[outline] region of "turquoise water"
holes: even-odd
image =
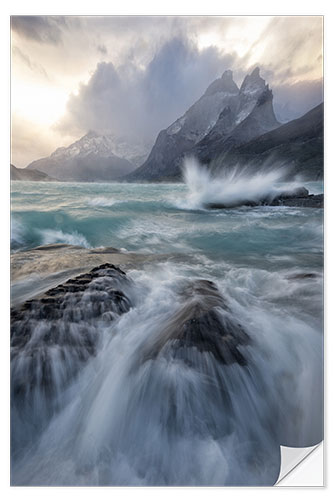
[[[274,207],[239,208],[216,211],[183,208],[188,192],[186,184],[161,184],[149,185],[127,184],[45,183],[21,182],[12,182],[12,251],[27,249],[40,245],[59,242],[89,247],[109,246],[137,252],[164,253],[201,254],[214,261],[222,259],[231,263],[251,262],[260,267],[276,268],[293,265],[321,267],[323,242],[322,210],[306,208]],[[312,192],[320,190],[320,183],[312,183]]]
[[[202,202],[216,195],[216,184],[209,181],[205,186],[200,176],[191,184],[112,184],[12,182],[12,252],[18,252],[41,245],[59,242],[91,248],[109,246],[136,252],[161,254],[160,261],[126,272],[134,285],[131,294],[133,308],[108,327],[96,326],[102,341],[99,350],[57,403],[59,410],[45,421],[40,431],[35,419],[44,409],[43,391],[29,401],[23,418],[20,410],[12,419],[12,428],[18,443],[28,441],[12,462],[12,484],[31,485],[238,485],[274,484],[279,473],[280,446],[311,446],[322,439],[323,384],[322,380],[323,240],[323,209],[284,207],[245,207],[206,211]],[[173,358],[168,351],[157,359],[139,364],[140,348],[151,344],[169,319],[175,317],[182,299],[180,291],[195,278],[212,279],[229,306],[232,319],[249,334],[252,343],[243,349],[249,361],[247,368],[220,365],[204,353],[191,351],[191,363],[181,363],[181,356]],[[66,366],[53,345],[48,351],[55,373],[61,375]],[[25,357],[22,351],[22,362],[12,365],[17,377],[24,375]],[[230,187],[231,194],[248,188],[245,180]],[[306,184],[311,193],[322,192],[322,183]],[[228,396],[225,403],[220,401],[220,386]],[[259,190],[274,189],[264,180]],[[41,324],[36,330],[35,341],[38,346]],[[67,363],[75,363],[69,355]]]

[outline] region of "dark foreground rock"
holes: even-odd
[[[324,208],[324,194],[313,195],[307,194],[309,195],[297,196],[286,196],[282,195],[274,199],[269,205],[272,206],[284,206],[296,207],[319,208]]]
[[[101,322],[107,325],[131,308],[131,302],[122,290],[130,282],[124,272],[110,264],[104,264],[74,278],[48,291],[38,298],[25,302],[21,307],[11,309],[11,383],[13,403],[37,396],[39,392],[45,396],[54,396],[65,387],[89,358],[95,355],[99,339],[97,325]]]
[[[212,354],[216,360],[223,364],[228,365],[235,363],[242,365],[248,364],[240,347],[250,344],[250,338],[243,328],[234,318],[225,300],[221,295],[213,282],[206,280],[196,280],[186,287],[182,292],[181,296],[184,301],[177,313],[161,329],[154,343],[146,349],[143,356],[144,360],[153,359],[164,353],[171,353],[172,355],[183,356],[185,351],[193,347],[200,352]]]
[[[40,434],[54,414],[58,412],[74,398],[76,377],[90,359],[96,355],[102,341],[101,332],[103,328],[107,328],[121,315],[127,312],[131,307],[131,302],[127,295],[131,283],[124,272],[112,264],[102,264],[88,272],[69,279],[64,283],[52,288],[32,300],[27,301],[11,310],[11,447],[13,460],[22,450],[35,444]]]
[[[259,201],[245,200],[231,205],[227,205],[222,203],[207,203],[205,208],[216,209],[233,208],[239,206],[285,206],[296,207],[319,208],[323,208],[324,204],[324,195],[320,194],[316,195],[310,194],[307,188],[301,187],[289,192],[284,192],[272,197],[273,196],[267,197]]]

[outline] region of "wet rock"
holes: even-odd
[[[315,195],[312,194],[310,195],[308,190],[304,187],[300,187],[293,190],[284,192],[269,201],[265,200],[262,204],[273,206],[289,206],[300,207],[319,208],[323,208],[323,194]]]
[[[283,192],[279,197],[279,198],[284,199],[299,197],[305,197],[309,196],[309,191],[304,187],[299,187],[295,189],[290,191]]]
[[[146,349],[143,356],[144,360],[153,359],[163,353],[172,351],[174,355],[190,348],[195,348],[202,353],[210,353],[219,362],[226,365],[235,363],[244,366],[247,362],[241,348],[250,343],[250,337],[234,317],[229,307],[213,282],[206,280],[196,280],[184,289],[181,295],[185,300],[176,314],[166,324],[153,344]]]
[[[245,199],[242,201],[232,205],[226,205],[222,203],[210,203],[206,204],[206,208],[217,209],[234,208],[238,206],[248,206],[252,207],[259,206],[281,206],[300,207],[319,208],[323,208],[324,198],[323,194],[314,195],[310,195],[308,190],[304,187],[300,187],[293,190],[284,192],[277,195],[275,197],[269,196],[259,201],[247,200]]]
[[[64,388],[88,359],[96,354],[99,338],[97,325],[101,322],[107,325],[131,308],[131,302],[122,289],[129,285],[129,280],[122,270],[110,264],[104,264],[94,268],[89,272],[68,280],[64,283],[47,291],[43,296],[26,302],[20,308],[13,308],[11,312],[11,363],[12,375],[11,380],[14,402],[19,398],[29,397],[37,391],[47,396],[55,395]]]

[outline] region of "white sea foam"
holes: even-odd
[[[82,235],[76,231],[74,231],[71,233],[66,233],[60,230],[45,229],[43,230],[38,230],[42,238],[42,244],[46,245],[56,243],[63,243],[71,245],[76,245],[81,246],[87,248],[91,248],[86,238]]]
[[[17,218],[13,217],[11,219],[11,245],[15,246],[19,245],[19,246],[23,244],[24,242],[24,235],[25,229],[24,231],[24,226]]]
[[[132,271],[137,288],[133,290],[135,306],[112,327],[99,333],[104,338],[103,347],[91,361],[71,389],[70,405],[52,419],[35,448],[31,449],[28,458],[14,464],[13,474],[17,484],[134,485],[181,485],[268,484],[276,479],[279,471],[279,444],[306,446],[321,438],[321,423],[321,340],[316,331],[304,320],[287,315],[262,299],[266,296],[266,284],[270,279],[273,288],[278,275],[259,272],[240,272],[238,276],[230,275],[220,284],[238,322],[245,326],[252,342],[241,351],[250,360],[246,369],[238,364],[222,365],[211,356],[194,348],[189,351],[192,363],[183,363],[181,354],[173,358],[170,352],[172,345],[167,346],[159,357],[142,362],[142,351],[152,345],[179,308],[179,291],[184,279],[180,268],[165,264],[151,272]],[[254,468],[252,464],[257,459],[261,465]]]
[[[97,207],[110,207],[120,202],[111,198],[101,197],[96,197],[88,201],[88,203],[90,206]]]
[[[261,207],[228,211],[194,213],[161,209],[139,212],[133,204],[130,214],[111,234],[110,244],[154,252],[181,251],[187,262],[176,265],[164,262],[128,272],[134,283],[129,295],[134,307],[107,328],[97,324],[100,346],[60,399],[53,402],[58,408],[42,429],[35,424],[36,408],[45,402],[28,398],[32,428],[19,412],[12,424],[20,449],[12,458],[12,484],[89,485],[235,484],[257,482],[273,483],[279,464],[279,445],[308,446],[321,439],[322,409],[322,341],[321,332],[322,290],[321,269],[322,227],[318,225],[318,215],[281,207]],[[173,318],[182,300],[179,291],[188,278],[210,279],[217,283],[232,312],[233,318],[242,325],[252,341],[241,350],[248,359],[248,366],[222,365],[206,352],[190,349],[193,363],[182,362],[182,347],[178,356],[171,357],[172,343],[159,358],[140,361],[142,349],[153,345],[169,319]],[[215,179],[197,164],[193,169],[189,168],[188,195],[182,208],[201,207],[222,195],[223,179]],[[110,186],[110,199],[95,186],[82,186],[80,201],[86,207],[93,191],[97,207],[120,196],[132,202],[134,193],[138,190],[138,201],[146,195],[143,186]],[[69,233],[53,229],[38,230],[38,244],[59,242],[89,246],[85,237],[75,230],[79,225]],[[248,194],[250,182],[243,172],[243,176],[230,175],[228,197],[232,187]],[[156,188],[156,202],[172,190],[185,199],[185,185]],[[56,380],[63,375],[57,347],[49,344]],[[280,182],[273,177],[265,185],[269,191]],[[28,437],[33,446],[24,448],[20,436]],[[312,279],[302,279],[302,273],[315,273]],[[38,213],[48,218],[41,203]],[[272,443],[273,433],[280,436],[279,442]],[[73,347],[69,346],[62,351],[66,357]],[[53,227],[39,218],[43,223],[39,227]],[[89,297],[85,296],[85,308],[89,307]],[[190,258],[194,251],[196,260],[193,265]],[[20,235],[20,224],[15,228]]]
[[[202,165],[194,158],[188,158],[184,160],[183,177],[188,189],[188,194],[186,200],[178,202],[178,207],[185,209],[201,209],[210,204],[219,204],[229,207],[239,206],[248,202],[252,202],[257,203],[266,198],[273,198],[284,191],[294,189],[300,186],[300,182],[291,182],[287,183],[283,182],[287,171],[282,169],[276,170],[263,171],[253,174],[248,173],[245,169],[234,168],[223,171],[217,175],[213,175],[206,167]]]

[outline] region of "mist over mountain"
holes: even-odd
[[[214,156],[214,152],[222,150],[225,152],[239,144],[247,142],[277,127],[281,124],[277,121],[272,105],[273,97],[272,91],[259,74],[259,68],[256,68],[252,73],[245,78],[240,90],[238,99],[234,108],[229,107],[224,109],[213,128],[197,145],[191,153],[203,158],[206,154]]]
[[[246,76],[239,90],[233,79],[233,73],[229,70],[224,72],[220,79],[215,80],[208,88],[205,93],[188,111],[165,130],[161,131],[147,160],[140,168],[128,176],[128,180],[163,180],[180,177],[181,173],[181,167],[185,154],[196,154],[218,148],[226,151],[232,147],[252,139],[279,126],[278,122],[275,116],[272,104],[273,95],[265,81],[260,75],[259,68],[255,68],[251,74]]]
[[[251,168],[256,168],[268,161],[287,166],[292,174],[302,173],[308,178],[322,178],[323,150],[323,113],[322,104],[302,117],[282,125],[276,117],[273,104],[273,92],[260,74],[260,70],[257,66],[250,74],[246,75],[240,87],[234,82],[232,70],[225,70],[221,77],[212,82],[201,97],[180,117],[168,127],[160,132],[151,150],[149,144],[138,139],[118,137],[114,134],[102,134],[90,131],[80,139],[69,146],[56,149],[49,157],[39,159],[29,164],[27,169],[37,170],[62,181],[99,181],[160,182],[181,180],[184,160],[187,156],[193,156],[214,171],[237,165],[252,164]]]
[[[48,157],[34,161],[25,168],[30,169],[36,169],[63,181],[111,181],[129,173],[135,169],[135,166],[143,160],[147,154],[142,146],[134,144],[127,144],[126,142],[111,135],[100,135],[92,130],[80,139],[67,147],[61,147],[56,150]]]

